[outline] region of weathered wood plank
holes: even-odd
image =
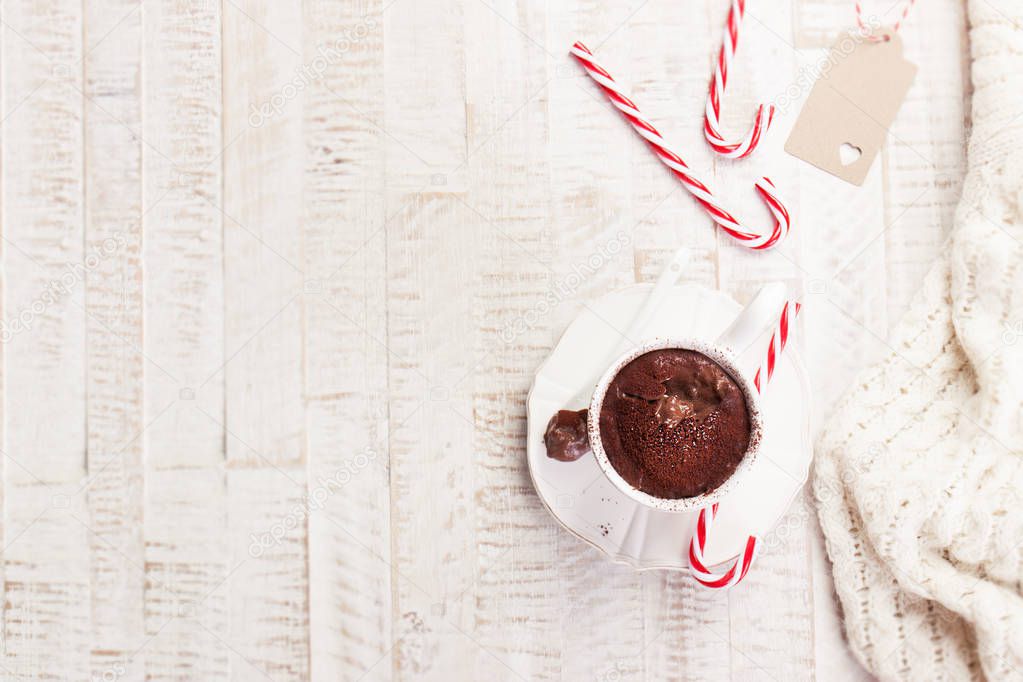
[[[456,679],[473,679],[464,661],[475,659],[477,645],[467,634],[474,628],[477,540],[474,533],[472,384],[458,380],[473,373],[474,358],[467,350],[475,347],[471,296],[475,286],[479,218],[454,194],[416,194],[388,227],[387,253],[388,271],[389,431],[392,556],[395,645],[392,655],[397,678],[457,675]]]
[[[225,390],[228,532],[233,549],[227,586],[232,680],[251,680],[253,667],[275,680],[308,679],[307,506],[305,500],[305,444],[302,273],[303,100],[308,77],[302,54],[303,20],[301,3],[249,0],[223,5],[223,166]]]
[[[88,530],[81,520],[89,518],[83,496],[74,496],[76,486],[47,481],[10,484],[4,498],[9,506],[5,519],[7,542],[5,553],[5,635],[6,649],[3,663],[4,673],[14,679],[69,679],[88,669],[90,630],[90,576],[87,557],[89,546]]]
[[[418,192],[428,189],[433,193],[464,192],[466,187],[464,159],[467,153],[466,140],[465,84],[467,64],[464,57],[464,30],[463,3],[459,0],[438,0],[430,3],[398,3],[384,12],[387,105],[379,118],[364,109],[364,103],[342,93],[339,98],[346,108],[346,116],[368,121],[382,133],[381,141],[388,157],[388,186],[391,190]]]
[[[889,318],[894,322],[902,316],[951,230],[954,212],[960,198],[966,160],[966,127],[970,101],[963,95],[969,88],[967,27],[964,4],[953,0],[942,0],[910,15],[901,33],[906,58],[920,66],[916,80],[891,128],[884,158],[887,183],[885,249],[889,285],[886,300]]]
[[[429,5],[394,6],[385,12],[383,30],[387,41],[384,66],[387,214],[394,217],[387,227],[387,323],[392,572],[392,649],[390,657],[396,679],[431,678],[453,673],[458,680],[472,678],[464,662],[475,658],[477,644],[464,633],[472,631],[474,614],[473,584],[477,567],[473,515],[472,384],[455,382],[474,368],[470,349],[475,346],[471,297],[476,276],[476,216],[464,203],[466,142],[464,25],[462,2],[447,0]]]
[[[356,678],[370,670],[367,679],[386,680],[392,676],[392,592],[390,494],[388,479],[388,391],[386,227],[384,188],[385,135],[374,123],[384,117],[383,69],[384,53],[382,1],[370,0],[362,3],[311,2],[305,4],[305,59],[315,72],[304,98],[305,149],[303,238],[305,246],[306,371],[308,396],[309,581],[310,673],[314,681]],[[364,116],[354,116],[335,92],[357,100]]]
[[[90,674],[91,678],[142,678],[141,657],[128,661],[144,640],[143,443],[144,416],[143,377],[142,204],[142,144],[137,136],[142,124],[141,60],[142,54],[141,10],[136,0],[98,0],[85,3],[84,41],[85,175],[85,234],[87,259],[92,255],[97,265],[89,270],[86,303],[88,339],[87,376],[88,479],[81,494],[88,495],[88,516],[83,520],[90,526],[91,619]]]
[[[711,67],[710,56],[717,48],[720,30],[716,10],[713,18],[709,12],[710,4],[686,6],[662,3],[642,7],[605,44],[604,50],[624,50],[622,70],[639,105],[700,177],[712,185],[728,203],[741,203],[740,209],[748,207],[748,194],[742,186],[729,187],[714,183],[714,157],[702,135],[702,119]],[[714,224],[678,181],[624,121],[615,121],[617,130],[630,136],[628,177],[620,180],[631,188],[635,232],[635,281],[654,281],[668,257],[681,245],[691,249],[692,258],[681,280],[714,288],[718,280],[717,257],[719,245]],[[682,42],[663,29],[665,24],[691,26],[692,36]],[[748,114],[740,103],[729,102],[725,116],[734,115],[743,120]],[[642,50],[630,49],[630,44],[644,45]]]
[[[224,377],[223,220],[217,207],[222,202],[221,17],[219,5],[168,0],[146,4],[143,14],[143,222],[146,355],[150,362],[145,373],[145,534],[146,569],[144,661],[147,680],[226,679],[236,665],[224,643],[228,635],[228,601],[221,587],[230,574],[225,483]]]
[[[83,200],[82,21],[82,6],[55,2],[15,2],[3,4],[2,101],[6,104],[2,138],[3,161],[5,430],[4,509],[4,668],[11,677],[70,678],[89,670],[90,584],[88,531],[82,521],[89,518],[83,497],[73,495],[85,474],[86,452],[85,364],[85,284],[87,269],[84,250]]]
[[[246,664],[227,645],[229,634],[229,600],[224,585],[230,574],[225,489],[223,472],[211,466],[175,469],[147,469],[145,506],[146,576],[145,605],[145,638],[135,656],[144,658],[146,680],[227,680],[232,671],[245,668]],[[248,680],[259,677],[258,671],[250,667]]]
[[[146,422],[146,465],[157,468],[222,464],[224,457],[224,351],[223,218],[217,206],[222,205],[221,64],[221,20],[219,7],[206,3],[190,3],[183,0],[161,0],[146,5],[143,15],[143,139],[145,303],[145,354],[151,360],[145,387]]]
[[[4,8],[4,21],[9,27],[4,45],[4,100],[18,103],[4,124],[5,185],[4,202],[6,249],[6,331],[8,408],[6,442],[11,454],[18,453],[43,476],[54,481],[75,480],[84,469],[85,431],[84,386],[85,294],[85,264],[83,218],[81,71],[72,67],[82,58],[80,10],[53,3],[14,3]],[[9,472],[8,481],[32,480],[28,473],[18,468]]]
[[[226,596],[229,625],[223,644],[230,652],[231,679],[253,680],[257,672],[273,680],[308,680],[309,645],[306,522],[311,509],[304,485],[304,468],[263,468],[229,470],[227,476],[227,540],[230,545],[229,576],[227,582],[217,587],[214,594]]]
[[[813,582],[810,533],[816,522],[803,496],[798,496],[784,516],[765,537],[762,552],[758,555],[756,565],[743,582],[727,594],[732,636],[730,662],[731,678],[735,680],[759,680],[764,679],[813,680],[814,645]]]
[[[636,655],[642,657],[646,680],[668,679],[727,679],[731,655],[727,600],[723,595],[703,589],[685,572],[652,571],[643,574],[645,589],[645,639],[643,647]]]
[[[302,11],[299,3],[249,0],[225,5],[223,37],[224,289],[226,428],[236,437],[227,439],[227,457],[232,466],[292,465],[304,461],[304,428],[302,346],[302,241],[299,226],[302,211],[303,101],[310,71],[302,56]]]

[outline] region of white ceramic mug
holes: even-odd
[[[763,436],[763,425],[759,395],[748,372],[741,370],[738,359],[775,319],[785,300],[785,287],[780,284],[772,284],[764,287],[717,340],[709,342],[681,337],[652,341],[626,351],[602,375],[595,388],[588,410],[588,434],[592,451],[603,472],[617,488],[630,498],[648,507],[667,512],[684,513],[696,511],[718,501],[732,489],[753,464],[759,451]],[[740,463],[730,477],[718,487],[699,496],[673,499],[659,498],[632,487],[612,466],[601,443],[599,421],[602,404],[610,383],[624,366],[641,355],[652,351],[671,348],[687,349],[701,353],[719,364],[736,382],[744,393],[751,426],[750,444]]]

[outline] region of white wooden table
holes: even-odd
[[[764,151],[739,166],[714,158],[701,138],[701,111],[727,8],[725,0],[536,3],[523,0],[223,0],[6,0],[2,6],[2,151],[3,679],[139,680],[584,679],[856,679],[862,675],[843,646],[825,557],[809,501],[798,501],[747,581],[727,595],[698,591],[687,576],[617,567],[558,527],[534,496],[524,464],[525,396],[535,369],[580,306],[616,286],[653,279],[667,253],[686,243],[698,256],[687,278],[746,300],[763,280],[782,279],[806,292],[799,341],[816,387],[817,427],[859,368],[886,352],[885,341],[949,229],[963,170],[968,81],[965,20],[958,0],[920,2],[903,31],[908,56],[922,66],[916,83],[864,188],[846,186],[780,151],[799,104],[785,107]],[[766,219],[751,190],[751,180],[769,170],[798,217],[791,239],[777,252],[752,255],[719,232],[595,90],[566,51],[575,38],[588,42],[695,167],[745,215]],[[852,0],[752,0],[723,112],[729,131],[746,126],[756,101],[808,90],[805,72],[853,18]],[[629,225],[630,246],[582,278],[572,277],[615,232],[617,220]],[[501,332],[522,318],[531,322],[510,340]]]

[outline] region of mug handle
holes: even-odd
[[[776,282],[763,286],[755,297],[720,336],[717,341],[718,345],[726,347],[737,358],[741,357],[766,328],[773,322],[786,299],[787,287],[782,283]]]

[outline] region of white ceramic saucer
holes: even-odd
[[[687,553],[696,515],[655,511],[637,503],[615,488],[602,472],[591,453],[570,464],[547,458],[543,438],[546,423],[557,409],[583,409],[614,348],[622,342],[619,330],[627,330],[653,285],[639,284],[615,291],[592,303],[573,321],[537,373],[528,398],[528,465],[537,494],[554,517],[568,530],[617,561],[642,569],[687,569]],[[810,389],[802,366],[791,347],[784,353],[761,403],[765,428],[761,454],[746,476],[723,499],[704,555],[714,564],[734,558],[742,549],[749,533],[763,536],[777,523],[806,480],[812,455],[809,423]],[[725,294],[696,286],[673,286],[662,307],[637,344],[657,338],[684,336],[709,341],[715,340],[741,310],[741,306]],[[739,362],[749,371],[754,372],[770,338],[768,332]],[[585,394],[585,402],[567,404]]]

